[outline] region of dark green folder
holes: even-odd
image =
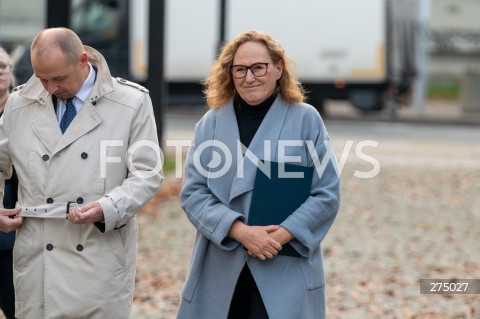
[[[292,213],[306,201],[310,194],[313,175],[314,167],[307,167],[286,163],[270,162],[271,167],[270,178],[259,168],[257,169],[248,220],[248,225],[256,225],[260,226],[273,225],[279,225]],[[303,178],[287,178],[279,174],[279,165],[285,165],[284,172],[303,172]],[[279,254],[289,256],[300,257],[300,255],[291,245],[287,243],[283,247]]]

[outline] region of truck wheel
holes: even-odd
[[[322,97],[317,95],[310,95],[308,99],[308,103],[315,107],[319,113],[324,119],[327,115],[325,111],[325,105],[324,107],[325,101],[326,100]]]
[[[384,105],[384,99],[383,92],[378,92],[371,90],[352,90],[350,94],[350,100],[353,106],[365,113],[370,113],[373,111],[379,111],[383,109]]]

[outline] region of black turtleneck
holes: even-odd
[[[248,147],[260,125],[274,101],[276,97],[276,94],[272,94],[271,96],[261,103],[257,105],[253,106],[247,103],[237,94],[234,99],[234,103],[236,116],[239,129],[240,140],[242,144]]]

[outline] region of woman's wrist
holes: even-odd
[[[242,231],[246,226],[241,220],[237,219],[238,220],[235,220],[230,229],[228,233],[228,237],[240,242],[240,240],[239,240],[242,233]]]

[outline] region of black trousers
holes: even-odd
[[[239,277],[231,303],[229,312],[228,319],[269,319],[268,315],[261,296],[257,286],[248,266],[245,265]]]
[[[7,319],[15,319],[15,301],[13,281],[13,269],[12,250],[0,250],[0,307],[4,314]]]

